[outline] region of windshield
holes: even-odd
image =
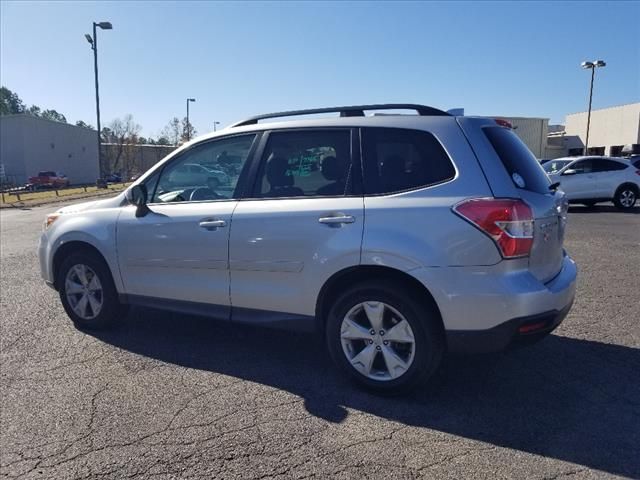
[[[567,165],[573,161],[571,160],[552,160],[547,162],[543,165],[543,169],[549,174],[553,174],[558,172]]]

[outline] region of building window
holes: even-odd
[[[624,146],[625,145],[618,145],[616,146],[611,146],[610,149],[610,156],[617,157],[622,156],[622,150]]]
[[[570,148],[568,151],[568,155],[571,156],[581,156],[583,153],[583,148]]]
[[[588,150],[587,154],[590,155],[592,155],[603,156],[605,152],[605,147],[603,146],[601,147],[589,147]]]

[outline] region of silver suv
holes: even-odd
[[[89,329],[108,327],[124,316],[128,305],[141,305],[247,323],[313,330],[325,338],[329,351],[337,366],[363,386],[380,391],[403,391],[425,381],[437,369],[445,351],[486,352],[544,337],[562,321],[573,303],[577,268],[562,248],[568,205],[563,193],[555,189],[533,155],[509,128],[486,118],[457,117],[427,106],[399,104],[331,108],[260,115],[190,142],[169,155],[118,197],[64,208],[47,217],[38,252],[44,280],[59,292],[63,306],[77,327]],[[225,171],[229,180],[223,185],[213,176],[173,174],[185,165],[201,165],[207,171]],[[262,123],[269,118],[336,112],[340,117]],[[418,115],[365,115],[365,111],[411,109]]]

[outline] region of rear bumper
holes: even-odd
[[[564,319],[570,310],[572,303],[560,311],[550,311],[535,315],[510,320],[488,330],[466,331],[447,331],[446,336],[449,351],[455,353],[486,353],[504,350],[509,347],[534,343],[550,334]]]
[[[575,296],[577,273],[577,267],[571,258],[565,253],[560,271],[552,280],[542,283],[530,273],[527,259],[506,260],[494,266],[482,267],[462,267],[418,270],[410,272],[428,288],[440,310],[447,338],[449,350],[455,352],[489,352],[503,349],[513,343],[525,342],[548,334],[564,319],[571,307]]]

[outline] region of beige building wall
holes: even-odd
[[[509,122],[515,128],[515,132],[519,137],[528,147],[537,158],[549,158],[547,155],[547,143],[548,125],[549,119],[543,118],[519,117],[493,117],[503,119]]]
[[[612,154],[611,147],[640,143],[640,102],[602,109],[592,110],[589,138],[589,147],[605,147],[605,155]],[[565,131],[567,136],[573,135],[578,137],[584,146],[586,135],[588,112],[581,112],[567,115],[566,120]]]

